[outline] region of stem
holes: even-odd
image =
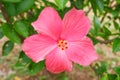
[[[89,4],[89,0],[88,1],[88,11],[86,11],[86,15],[88,15],[92,9],[92,8]]]
[[[107,15],[107,13],[106,11],[103,17],[102,16],[101,23],[102,23]]]
[[[6,11],[5,10],[3,5],[1,1],[0,2],[0,9],[4,17],[8,24],[9,23],[11,26],[12,24],[12,22],[11,22],[9,17]]]

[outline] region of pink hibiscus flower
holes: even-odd
[[[37,29],[38,34],[33,35],[24,40],[24,42],[22,46],[22,48],[26,55],[30,58],[35,62],[39,62],[40,61],[45,60],[46,67],[48,71],[55,73],[59,73],[65,71],[71,71],[72,67],[72,62],[78,63],[79,64],[83,66],[86,66],[90,64],[90,63],[98,58],[94,48],[91,40],[87,37],[86,36],[90,28],[90,23],[89,19],[85,16],[85,14],[83,10],[77,10],[74,8],[67,12],[65,15],[64,19],[62,20],[58,14],[54,9],[50,7],[46,7],[41,13],[36,21],[32,23],[32,24],[36,31]]]

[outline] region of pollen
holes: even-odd
[[[68,44],[66,40],[59,40],[58,43],[58,47],[62,50],[68,49]]]

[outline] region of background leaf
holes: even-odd
[[[112,22],[114,23],[114,26],[116,30],[120,30],[120,26],[116,21]]]
[[[120,4],[120,0],[116,0],[116,2]]]
[[[10,40],[19,44],[21,43],[21,40],[16,33],[12,28],[13,27],[6,23],[2,25],[2,30],[4,34],[5,36],[6,34],[6,38],[7,36]]]
[[[109,80],[108,77],[108,75],[106,74],[99,79],[101,80]]]
[[[97,8],[96,1],[94,0],[90,0],[90,1],[94,14],[97,15]]]
[[[94,24],[95,34],[97,35],[100,29],[100,27],[101,25],[99,20],[95,15],[93,20]]]
[[[2,52],[2,56],[6,56],[10,53],[14,46],[14,43],[10,41],[6,41],[4,45],[3,44]]]
[[[55,0],[56,3],[59,8],[59,9],[63,10],[64,9],[66,4],[68,1],[69,0]]]
[[[31,65],[30,63],[29,68],[30,74],[34,75],[41,71],[44,67],[45,66],[44,61],[41,61],[37,63],[31,62]]]
[[[1,0],[4,2],[8,2],[15,3],[23,1],[21,0]]]
[[[4,3],[4,5],[5,9],[9,16],[16,16],[16,12],[15,5],[12,3]]]
[[[16,4],[17,13],[21,13],[26,11],[30,9],[34,4],[34,0],[22,0],[20,3]]]
[[[17,21],[14,23],[14,27],[17,33],[18,32],[21,36],[25,37],[28,37],[29,35],[29,27],[25,22],[21,20],[22,21]]]
[[[101,13],[104,11],[104,5],[103,0],[95,0],[96,2],[95,6],[96,4],[98,8]]]
[[[114,71],[118,74],[120,75],[120,66],[116,66],[115,68],[114,66]]]
[[[75,5],[77,9],[83,9],[84,3],[83,5],[84,1],[85,0],[76,0]]]
[[[112,46],[113,52],[117,52],[120,51],[120,39],[118,38],[116,38],[113,42]]]
[[[2,30],[1,26],[0,29],[0,39],[4,36]]]
[[[117,75],[115,74],[108,74],[108,76],[109,80],[115,80],[117,77]]]
[[[21,51],[19,56],[19,60],[23,63],[30,63],[31,61],[32,60],[28,57],[27,57],[23,51]]]
[[[101,65],[96,64],[97,68],[96,71],[97,74],[101,75],[105,72],[106,72],[108,67],[106,62],[101,62]]]

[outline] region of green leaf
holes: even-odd
[[[25,65],[19,61],[17,61],[15,65],[13,67],[17,69],[25,67]]]
[[[94,14],[97,15],[97,8],[96,1],[94,0],[90,0],[90,1]]]
[[[97,66],[96,73],[100,75],[101,75],[105,72],[106,72],[108,67],[106,62],[102,62],[101,65],[101,66],[97,64],[95,65]]]
[[[120,4],[120,0],[116,0],[116,2]]]
[[[94,14],[97,15],[97,10],[98,10],[102,13],[104,10],[104,5],[103,0],[90,0],[90,4],[91,3]]]
[[[118,74],[120,75],[120,66],[116,66],[115,68],[114,66],[114,71]]]
[[[93,19],[94,24],[94,28],[96,32],[97,35],[100,29],[100,25],[101,27],[99,19],[95,16],[94,17],[94,21]]]
[[[112,11],[112,14],[114,18],[118,18],[119,12],[119,10],[116,10],[116,9]]]
[[[120,75],[117,75],[117,78],[114,80],[120,80]]]
[[[60,10],[58,11],[62,19],[63,19],[65,14],[72,8],[68,7],[70,8],[65,7],[63,11]]]
[[[104,40],[108,40],[109,38],[109,36],[106,36],[106,34],[102,32],[101,32],[97,35],[103,38]]]
[[[56,3],[59,8],[59,9],[63,10],[64,9],[66,4],[68,1],[69,0],[55,0]]]
[[[114,22],[114,26],[116,30],[119,30],[120,28],[119,24],[115,21]]]
[[[31,62],[31,59],[25,55],[26,54],[22,51],[21,51],[19,56],[19,60],[23,63],[27,63]]]
[[[34,75],[40,72],[44,67],[45,66],[44,61],[41,61],[37,63],[31,62],[31,65],[30,63],[29,68],[30,74]]]
[[[7,75],[4,80],[14,80],[15,75],[12,73],[8,75]]]
[[[107,6],[105,6],[104,9],[106,12],[112,13],[113,11],[113,9]]]
[[[100,79],[101,80],[109,80],[108,77],[108,75],[107,74],[103,75]]]
[[[103,0],[95,0],[96,2],[96,4],[100,12],[103,12],[104,10],[104,5]]]
[[[81,0],[76,0],[75,5],[77,8],[78,9],[83,9],[83,2],[85,1]]]
[[[117,39],[114,39],[112,46],[112,48],[113,50],[111,51],[116,52],[120,51],[120,38],[115,38]]]
[[[14,47],[14,43],[10,41],[6,41],[2,48],[2,55],[5,56],[9,54],[13,48]]]
[[[2,25],[2,29],[4,36],[5,34],[7,38],[8,37],[10,40],[19,44],[21,43],[21,41],[17,34],[12,28],[13,27],[8,24],[6,23]]]
[[[59,79],[57,80],[69,80],[69,79],[65,72],[64,72],[60,74],[59,74],[57,78]]]
[[[15,6],[13,3],[4,3],[4,5],[5,9],[9,16],[15,16],[16,15],[16,11]]]
[[[20,35],[24,37],[28,37],[29,35],[29,29],[28,24],[27,24],[23,21],[16,21],[14,24],[15,31],[19,33]]]
[[[108,36],[112,34],[111,33],[109,29],[104,26],[103,29],[103,31],[107,37]]]
[[[95,37],[88,34],[88,37],[91,38],[92,41],[95,46],[99,41],[95,38]],[[89,30],[92,32],[93,29]],[[91,32],[91,34],[92,34],[92,33]]]
[[[80,70],[84,69],[82,68],[84,67],[78,64],[76,64],[76,67]]]
[[[108,5],[110,2],[110,0],[106,0],[105,2],[104,0],[104,4]]]
[[[115,80],[117,77],[117,75],[115,74],[108,74],[108,76],[109,80]]]
[[[96,30],[92,28],[91,28],[89,32],[93,35],[96,35]]]
[[[0,29],[0,39],[4,36],[2,30],[1,26]]]
[[[40,76],[38,80],[46,80],[47,78],[47,76],[45,75],[41,76]]]
[[[91,37],[93,43],[95,46],[98,42],[99,44],[99,41],[93,37]]]
[[[58,8],[58,7],[55,3],[51,2],[48,0],[42,0],[46,6],[50,6],[57,10]],[[43,7],[43,6],[42,5],[42,7]],[[42,9],[42,8],[41,7],[41,9]],[[40,13],[40,12],[39,11],[39,13]]]
[[[100,23],[99,19],[95,16],[94,17],[94,26],[97,31],[100,29]]]
[[[68,76],[64,73],[62,73],[58,76],[58,80],[69,80]]]
[[[21,0],[1,0],[4,2],[8,2],[15,3],[23,1]]]
[[[34,4],[34,0],[22,0],[20,3],[16,4],[16,7],[18,14],[26,11],[30,9]]]

